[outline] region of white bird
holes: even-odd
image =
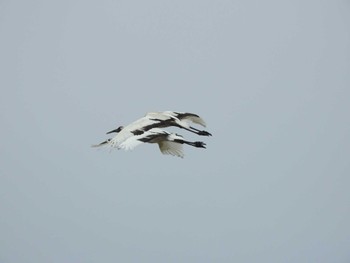
[[[124,127],[121,126],[114,130],[107,132],[109,134],[115,132],[119,133],[110,141],[113,147],[118,147],[122,142],[131,137],[136,135],[140,135],[149,130],[155,128],[163,128],[173,126],[181,128],[200,135],[207,136],[212,136],[209,132],[203,130],[199,130],[191,126],[190,123],[194,123],[206,127],[206,124],[204,120],[196,114],[190,113],[167,111],[162,112],[152,112],[148,113],[143,117],[139,119]]]
[[[167,132],[167,131],[157,128],[153,128],[147,131],[146,131],[141,134],[129,137],[118,145],[116,146],[118,149],[131,150],[143,143],[157,143],[161,152],[164,154],[168,154],[176,156],[183,158],[184,157],[183,148],[183,144],[187,144],[194,147],[201,148],[206,148],[205,143],[198,141],[192,142],[184,140],[182,136],[177,134]],[[93,147],[97,147],[105,145],[111,145],[113,148],[113,139],[109,139],[97,145],[93,145]],[[123,128],[120,127],[119,133],[123,131]]]

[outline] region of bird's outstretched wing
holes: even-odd
[[[151,112],[147,113],[145,117],[157,119],[161,121],[167,121],[170,119],[176,120],[177,119],[181,121],[194,122],[192,123],[198,124],[204,127],[206,127],[206,123],[205,122],[199,115],[193,113],[183,112],[165,111],[163,112]]]
[[[183,145],[179,143],[171,141],[162,141],[158,143],[160,151],[164,154],[176,156],[183,158],[184,156],[183,149]]]
[[[201,117],[196,114],[192,113],[176,112],[174,112],[177,118],[181,120],[192,122],[196,124],[198,124],[204,127],[206,127],[206,123],[205,122]]]

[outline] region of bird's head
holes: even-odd
[[[119,126],[118,128],[108,132],[106,134],[114,133],[118,133],[125,127],[123,126]]]

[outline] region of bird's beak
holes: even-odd
[[[106,134],[115,133],[119,132],[119,128],[118,128],[116,129],[115,129],[106,133]]]

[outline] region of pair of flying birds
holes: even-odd
[[[114,133],[118,133],[112,138],[110,138],[99,144],[91,146],[93,147],[108,146],[114,148],[127,150],[131,150],[143,143],[157,143],[161,152],[164,154],[169,154],[183,158],[184,154],[182,145],[185,144],[199,148],[206,148],[204,142],[198,141],[193,142],[184,140],[183,136],[163,130],[162,128],[164,128],[172,126],[184,129],[202,136],[212,136],[209,132],[195,128],[190,125],[193,123],[206,127],[204,120],[196,114],[192,113],[166,111],[162,112],[152,112],[126,126],[121,126],[107,133],[107,134]]]

